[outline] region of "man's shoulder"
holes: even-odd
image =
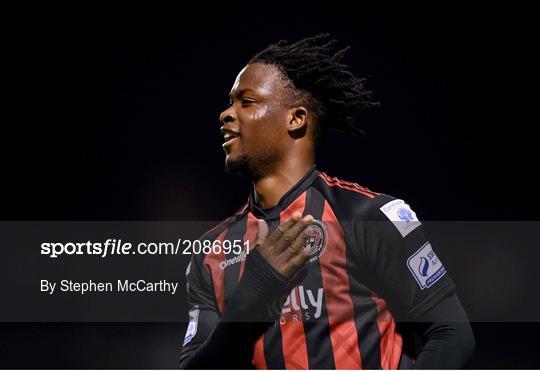
[[[216,255],[211,248],[207,251],[206,247],[209,243],[210,247],[215,240],[223,240],[227,232],[235,222],[240,221],[242,216],[247,213],[248,205],[247,202],[236,212],[222,221],[208,224],[208,228],[198,239],[196,251],[197,249],[198,253],[191,253],[191,262],[198,266],[204,265],[204,262],[208,255]],[[195,242],[193,245],[195,250]]]
[[[248,205],[246,202],[240,209],[230,216],[214,225],[203,234],[198,240],[206,240],[208,239],[213,240],[218,238],[220,234],[224,233],[231,225],[233,223],[239,219],[248,209]]]
[[[335,216],[341,227],[350,240],[359,242],[351,244],[364,246],[391,245],[400,241],[421,224],[416,214],[408,204],[402,199],[386,194],[372,191],[355,183],[344,181],[337,178],[332,178],[322,175],[321,180],[315,185],[326,199],[332,209]]]
[[[337,215],[338,219],[344,219],[382,220],[385,215],[382,209],[393,202],[401,201],[397,198],[387,194],[374,191],[357,183],[330,176],[321,171],[318,178],[313,184],[323,195]]]

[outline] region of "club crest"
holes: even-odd
[[[308,237],[303,249],[310,252],[310,258],[308,259],[308,263],[315,261],[324,251],[326,247],[327,243],[327,229],[323,222],[319,220],[314,220],[305,233],[307,233]]]

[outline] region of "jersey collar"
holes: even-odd
[[[318,176],[321,173],[316,169],[316,165],[313,165],[307,173],[286,193],[281,198],[276,206],[269,208],[261,208],[256,203],[255,190],[253,186],[248,201],[249,210],[258,218],[269,219],[278,219],[281,212],[284,210],[306,190]]]

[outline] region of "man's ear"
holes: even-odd
[[[302,106],[291,108],[290,113],[288,127],[289,132],[295,132],[299,130],[305,132],[307,128],[308,112],[306,108]]]

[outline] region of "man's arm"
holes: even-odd
[[[282,224],[269,236],[265,221],[259,221],[259,231],[255,243],[256,248],[249,254],[246,260],[245,271],[238,285],[233,293],[221,318],[214,306],[206,305],[205,311],[199,309],[197,320],[201,321],[201,332],[191,335],[189,325],[180,362],[181,368],[191,369],[230,368],[250,368],[253,354],[253,346],[258,338],[262,335],[279,311],[269,312],[272,305],[287,293],[288,284],[309,257],[309,252],[303,249],[307,236],[299,236],[314,219],[309,215],[303,218],[298,213]],[[208,289],[210,285],[202,285],[198,285],[207,288],[204,298],[188,289],[190,304],[216,302],[208,299],[212,295]],[[188,282],[200,279],[201,272],[194,269],[192,275],[188,274]],[[191,325],[192,329],[198,330],[198,325]]]
[[[246,260],[246,270],[230,299],[223,315],[220,319],[216,312],[209,311],[202,314],[204,323],[202,328],[204,341],[194,346],[185,348],[181,356],[180,367],[187,369],[207,369],[216,368],[227,369],[231,368],[244,369],[251,368],[251,362],[253,355],[253,346],[256,341],[268,327],[271,322],[271,317],[264,317],[271,300],[284,294],[288,281],[287,277],[282,276],[269,265],[255,248],[248,256]]]
[[[461,368],[467,365],[474,349],[474,339],[467,316],[454,291],[454,284],[442,263],[424,234],[422,226],[409,206],[402,201],[382,194],[378,199],[369,221],[363,221],[355,223],[355,234],[366,282],[378,295],[386,301],[391,312],[397,321],[410,323],[414,329],[420,336],[424,345],[417,357],[416,368]]]
[[[413,324],[416,331],[420,336],[424,343],[423,347],[417,358],[414,369],[456,369],[461,368],[468,363],[474,353],[475,345],[474,336],[467,316],[455,293],[446,297],[436,304],[424,314]]]

